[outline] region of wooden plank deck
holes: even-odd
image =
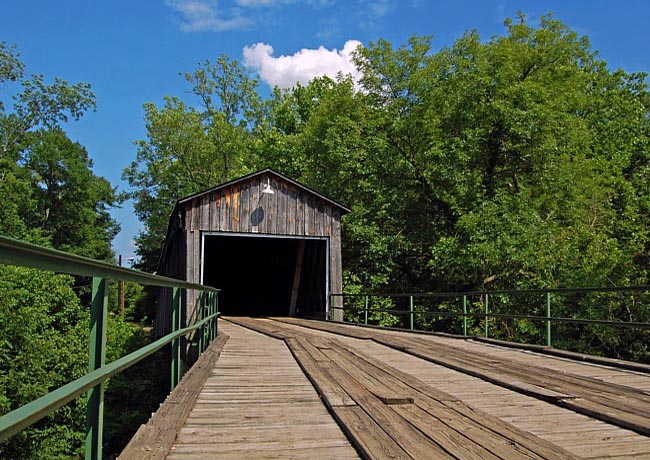
[[[486,460],[545,459],[650,459],[650,437],[642,433],[649,427],[650,374],[459,339],[394,332],[289,318],[275,319],[229,318],[234,322],[220,321],[220,329],[230,336],[202,389],[167,458],[173,460],[216,458],[242,459],[287,458],[331,459],[366,458]],[[615,424],[584,414],[586,408],[609,412]],[[619,426],[633,420],[636,432]],[[454,369],[461,363],[468,369]]]
[[[328,323],[314,324],[287,319],[282,321],[332,331],[352,337],[369,338],[376,342],[455,370],[496,384],[526,395],[532,396],[617,425],[646,435],[650,435],[650,394],[643,388],[620,384],[560,368],[553,369],[544,364],[538,365],[504,356],[498,356],[488,348],[481,349],[482,344],[474,344],[474,350],[468,350],[463,347],[431,340],[431,336],[427,336],[373,329],[364,329]],[[637,378],[647,378],[648,374],[637,374]],[[461,344],[467,341],[455,339],[455,344]]]
[[[359,459],[358,455],[320,400],[318,395],[283,342],[220,320],[220,330],[230,336],[214,369],[203,386],[196,403],[179,433],[168,457],[168,460],[207,459]]]
[[[563,448],[581,458],[613,458],[621,460],[635,458],[650,458],[650,438],[646,436],[511,390],[484,380],[417,357],[367,339],[376,334],[385,334],[385,332],[332,324],[331,329],[348,335],[336,337],[350,349],[358,350],[420,380],[429,386],[457,398],[472,407],[487,413]],[[650,379],[650,375],[598,365],[578,362],[560,358],[462,340],[417,335],[418,341],[433,349],[432,343],[437,341],[476,353],[490,353],[503,359],[507,356],[521,363],[526,363],[529,358],[537,366],[551,368],[567,374],[574,374],[597,380],[599,376],[607,383],[613,383],[635,389],[643,396],[650,394],[647,390]],[[305,322],[301,320],[283,319],[284,323],[290,322],[297,334],[304,330],[300,325],[321,329],[321,331],[311,329],[311,333],[323,337],[332,337],[330,333],[323,331],[331,328],[329,324],[318,322]],[[388,335],[413,337],[412,334],[395,332]],[[650,418],[645,417],[640,422],[650,427]]]

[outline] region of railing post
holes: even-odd
[[[368,323],[368,313],[369,301],[369,297],[367,294],[365,297],[365,309],[364,324],[367,325]]]
[[[546,322],[547,344],[548,347],[552,346],[551,329],[551,293],[547,291],[546,302],[547,300],[546,311],[546,317],[547,315]]]
[[[218,292],[214,292],[214,304],[215,302],[214,310],[213,314],[218,314],[219,310],[219,297]],[[218,333],[218,318],[216,317],[212,320],[213,324],[213,334],[212,339],[214,340],[216,337]]]
[[[198,339],[198,347],[199,355],[201,355],[205,349],[206,331],[206,326],[202,325],[197,331]],[[199,295],[199,311],[198,320],[200,321],[205,318],[205,311],[206,305],[205,292],[201,292]]]
[[[92,284],[92,299],[90,325],[89,350],[89,373],[104,366],[106,351],[106,329],[108,302],[108,292],[106,279],[93,277]],[[86,413],[86,432],[85,455],[86,460],[102,460],[102,454],[104,390],[103,382],[88,391],[88,401]]]
[[[171,389],[173,390],[177,385],[180,380],[180,337],[172,340],[171,371]],[[172,332],[175,332],[180,329],[181,317],[181,295],[180,288],[173,288],[172,293]]]
[[[205,312],[208,317],[213,313],[213,293],[207,292],[205,299]],[[205,344],[206,349],[212,341],[212,320],[205,324],[204,340]]]
[[[412,295],[410,297],[410,330],[413,330],[414,328],[414,299]]]
[[[463,335],[467,337],[467,296],[463,294]]]
[[[485,297],[485,324],[484,329],[485,337],[488,338],[488,331],[489,311],[489,306],[488,295],[486,292]]]
[[[208,293],[208,315],[213,315],[217,313],[218,307],[218,293]],[[217,320],[218,319],[214,318],[209,321],[208,326],[208,340],[210,344],[216,336],[217,332]]]

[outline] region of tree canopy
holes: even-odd
[[[321,77],[285,91],[277,88],[262,102],[256,91],[257,82],[236,62],[222,55],[214,66],[208,62],[185,75],[198,104],[169,97],[163,107],[146,104],[148,137],[139,142],[138,159],[124,173],[145,229],[136,242],[151,268],[155,267],[170,211],[178,198],[263,167],[272,167],[345,204],[353,210],[343,221],[344,292],[449,291],[633,285],[650,284],[650,94],[646,74],[610,69],[589,41],[549,14],[533,25],[520,13],[504,22],[504,33],[484,40],[477,31],[468,31],[450,45],[435,50],[432,37],[415,36],[399,47],[381,39],[357,50],[354,58],[361,79]],[[650,318],[650,309],[635,300],[631,307],[618,302],[605,311],[592,301],[578,302],[558,315],[644,320]],[[638,340],[637,336],[590,330],[582,334],[586,344],[596,335],[603,351],[615,355]],[[524,324],[512,334],[529,334]]]
[[[137,159],[124,169],[123,177],[132,187],[129,196],[134,199],[135,213],[147,227],[137,238],[139,253],[143,266],[151,271],[155,270],[159,252],[166,233],[168,220],[175,203],[179,198],[249,172],[253,164],[250,142],[259,125],[262,110],[260,98],[256,91],[257,81],[236,61],[232,61],[226,56],[220,56],[214,64],[208,60],[192,73],[185,73],[184,78],[191,86],[191,92],[200,102],[200,109],[189,106],[176,96],[166,96],[164,106],[160,108],[151,102],[144,105],[147,139],[137,141]]]
[[[92,173],[93,164],[85,148],[68,137],[64,130],[65,123],[80,118],[86,111],[95,108],[95,99],[87,83],[70,84],[59,78],[48,84],[42,75],[26,76],[16,48],[0,42],[0,84],[5,84],[14,95],[12,100],[0,100],[0,234],[105,261],[113,261],[111,242],[119,228],[108,212],[121,201],[115,188],[105,179]],[[85,281],[49,272],[1,265],[0,273],[0,414],[5,414],[83,375],[87,371],[89,312],[83,294]],[[85,398],[78,398],[0,445],[0,457],[16,459],[58,459],[81,458],[85,436]],[[122,353],[126,347],[124,343],[108,344],[112,354]],[[112,333],[116,330],[113,320],[108,326]],[[122,337],[133,336],[122,329]]]
[[[15,85],[13,101],[0,101],[0,217],[0,234],[37,242],[96,259],[112,260],[112,252],[110,243],[119,230],[119,224],[110,217],[109,209],[119,204],[120,196],[105,178],[96,176],[92,171],[93,163],[84,147],[70,140],[63,129],[62,123],[80,118],[86,111],[95,108],[95,98],[87,83],[70,84],[59,78],[47,84],[43,75],[37,74],[26,77],[23,64],[15,47],[10,47],[3,42],[0,46],[0,82]]]
[[[222,56],[215,67],[208,63],[185,75],[204,110],[191,109],[173,97],[162,108],[146,105],[148,138],[139,142],[139,159],[124,171],[145,229],[138,242],[142,254],[159,247],[169,211],[177,198],[261,167],[271,166],[352,207],[343,224],[346,288],[428,291],[498,288],[559,287],[648,283],[650,265],[648,172],[649,96],[646,74],[611,70],[586,39],[550,15],[542,16],[537,25],[529,24],[523,14],[505,21],[505,34],[484,40],[477,31],[468,31],[451,45],[434,52],[432,38],[416,36],[397,48],[383,39],[358,49],[355,60],[362,77],[358,83],[345,76],[334,79],[323,77],[285,91],[276,90],[262,104],[255,91],[256,83],[237,63]]]

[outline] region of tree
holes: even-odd
[[[259,156],[275,167],[353,207],[344,221],[344,256],[349,293],[364,289],[417,290],[446,290],[648,284],[648,112],[648,87],[645,75],[609,70],[586,40],[550,15],[541,18],[538,27],[530,26],[523,15],[506,21],[506,34],[484,41],[472,30],[451,45],[433,54],[429,37],[414,37],[397,50],[383,39],[357,51],[356,62],[363,76],[360,91],[344,80],[318,79],[283,93],[276,91],[272,98],[271,129],[262,136]],[[643,317],[643,311],[635,310],[631,317]]]
[[[1,266],[0,271],[0,340],[0,413],[5,414],[83,375],[87,371],[88,323],[88,313],[82,306],[72,287],[73,281],[71,277],[36,270]],[[16,459],[58,459],[81,458],[84,438],[85,398],[78,398],[0,445],[0,457]]]
[[[79,144],[71,141],[61,129],[54,128],[49,130],[39,130],[29,134],[29,147],[24,150],[21,166],[29,172],[31,183],[31,205],[24,214],[28,227],[41,229],[44,236],[58,249],[97,259],[112,260],[111,242],[119,230],[119,225],[110,216],[109,209],[119,203],[119,196],[107,180],[94,174],[91,169],[93,165],[85,148]]]
[[[164,240],[169,216],[177,200],[184,196],[207,188],[250,171],[254,162],[250,154],[250,146],[261,115],[261,102],[256,92],[257,80],[251,78],[236,60],[232,61],[225,56],[220,56],[215,65],[208,61],[193,73],[185,73],[185,78],[192,87],[192,92],[203,104],[202,110],[189,107],[177,97],[167,97],[163,108],[158,108],[152,103],[145,104],[145,116],[147,131],[147,139],[138,141],[137,159],[123,171],[123,178],[128,181],[131,188],[128,196],[134,200],[135,211],[147,229],[135,239],[143,266],[155,271],[161,245]]]
[[[9,82],[20,83],[22,90],[13,97],[14,103],[12,112],[7,112],[6,104],[0,100],[0,161],[9,157],[11,161],[16,161],[20,152],[18,148],[25,135],[31,130],[38,127],[51,128],[71,119],[78,120],[87,110],[96,108],[95,97],[90,89],[90,85],[85,83],[70,84],[64,80],[57,78],[50,84],[45,83],[43,75],[33,74],[30,79],[26,79],[24,73],[24,65],[19,59],[19,55],[15,47],[8,47],[5,42],[0,42],[0,83]]]
[[[356,51],[355,62],[362,76],[361,80],[318,78],[284,92],[276,88],[270,99],[261,105],[244,74],[233,70],[225,59],[213,67],[208,63],[186,77],[204,106],[201,110],[188,109],[178,99],[168,99],[166,108],[148,110],[149,139],[141,144],[140,162],[125,171],[148,230],[140,236],[141,249],[157,256],[172,205],[181,196],[253,168],[271,166],[352,207],[352,212],[343,220],[345,288],[348,292],[371,290],[435,291],[643,284],[650,283],[650,191],[648,183],[650,142],[650,94],[646,75],[610,70],[587,40],[549,14],[532,26],[521,13],[505,21],[505,32],[486,41],[470,30],[448,47],[432,52],[432,38],[415,36],[399,48],[382,39]],[[587,301],[559,314],[587,315],[594,306]],[[628,317],[644,317],[645,311],[637,304]]]
[[[109,208],[119,203],[119,197],[110,183],[92,172],[92,163],[84,147],[68,138],[60,125],[71,119],[77,119],[87,110],[94,107],[94,98],[88,84],[71,85],[57,78],[53,84],[46,84],[42,75],[24,78],[24,67],[14,47],[9,48],[3,42],[0,46],[0,83],[19,84],[11,111],[6,101],[0,101],[0,234],[64,250],[97,259],[112,260],[111,241],[119,227],[109,214]],[[87,371],[88,327],[88,309],[83,304],[71,277],[2,265],[0,272],[0,413],[5,414],[83,375]],[[85,398],[78,398],[0,445],[0,458],[47,459],[80,458],[84,438]]]
[[[433,265],[440,268],[438,273],[457,286],[462,276],[473,287],[485,286],[487,279],[494,287],[573,286],[618,284],[631,256],[614,229],[621,228],[612,198],[618,193],[613,187],[629,164],[624,154],[634,136],[621,130],[610,129],[619,123],[630,124],[642,140],[647,108],[639,104],[647,90],[637,77],[636,97],[623,72],[609,72],[589,46],[587,41],[550,16],[542,17],[539,28],[530,27],[521,15],[518,22],[507,21],[508,35],[483,44],[476,33],[468,33],[452,47],[435,55],[439,77],[430,92],[433,99],[428,120],[441,135],[431,149],[430,175],[452,178],[445,190],[459,218],[453,234],[444,235],[434,250]],[[623,104],[629,105],[633,100],[638,110],[603,113],[605,106]],[[607,120],[608,132],[593,128],[601,124],[595,120]]]
[[[24,68],[15,47],[8,47],[3,41],[0,45],[0,83],[9,82],[20,86],[13,98],[12,111],[8,109],[9,104],[0,100],[0,192],[0,214],[3,218],[0,224],[0,231],[5,235],[33,241],[94,258],[108,260],[112,258],[110,243],[120,227],[109,215],[109,209],[119,204],[121,198],[107,180],[92,173],[92,163],[85,148],[69,139],[60,125],[71,119],[79,119],[85,111],[95,107],[95,100],[88,84],[82,83],[71,85],[57,77],[52,84],[45,83],[43,75],[32,75],[30,79],[25,78]]]

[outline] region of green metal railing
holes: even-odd
[[[0,264],[21,266],[92,278],[92,297],[90,326],[89,365],[88,374],[53,391],[44,396],[0,417],[0,441],[4,441],[74,399],[86,393],[88,398],[86,418],[86,442],[85,455],[87,460],[100,460],[102,456],[104,381],[171,343],[172,348],[171,365],[171,389],[177,385],[181,377],[181,337],[197,330],[199,353],[204,351],[217,334],[218,303],[218,289],[119,267],[105,263],[0,236]],[[172,289],[172,332],[150,344],[108,364],[105,363],[108,301],[108,279],[120,280]],[[192,326],[181,328],[181,290],[199,290],[199,320]]]
[[[553,298],[585,294],[630,293],[643,292],[650,300],[650,286],[631,286],[627,287],[603,287],[515,290],[504,290],[448,293],[409,293],[387,294],[351,294],[339,293],[331,294],[331,305],[336,305],[335,298],[341,298],[341,306],[332,306],[331,310],[340,310],[346,313],[354,313],[359,319],[355,321],[347,321],[357,324],[369,325],[369,315],[380,313],[401,317],[407,316],[409,321],[401,320],[402,324],[409,326],[403,329],[415,330],[415,318],[419,317],[458,318],[462,319],[462,336],[468,336],[468,320],[474,318],[482,320],[483,337],[490,338],[490,319],[499,319],[526,320],[544,323],[545,344],[551,348],[553,342],[552,332],[554,324],[604,325],[620,328],[631,328],[650,330],[650,322],[607,320],[561,316],[557,317],[552,316]],[[544,309],[544,314],[516,313],[500,313],[494,306],[494,301],[507,296],[521,297],[526,296],[542,297],[536,310]],[[417,302],[423,304],[425,299],[429,301],[445,301],[446,308],[456,304],[459,311],[422,309],[416,307]],[[401,299],[404,306],[408,299],[408,309],[393,308]],[[481,311],[469,311],[470,301],[479,306]],[[523,309],[535,309],[530,305],[524,305]],[[350,299],[351,304],[346,305],[346,299]],[[385,308],[385,303],[390,303],[390,308]],[[373,306],[373,302],[381,305],[379,307]],[[647,307],[650,312],[650,303]]]

